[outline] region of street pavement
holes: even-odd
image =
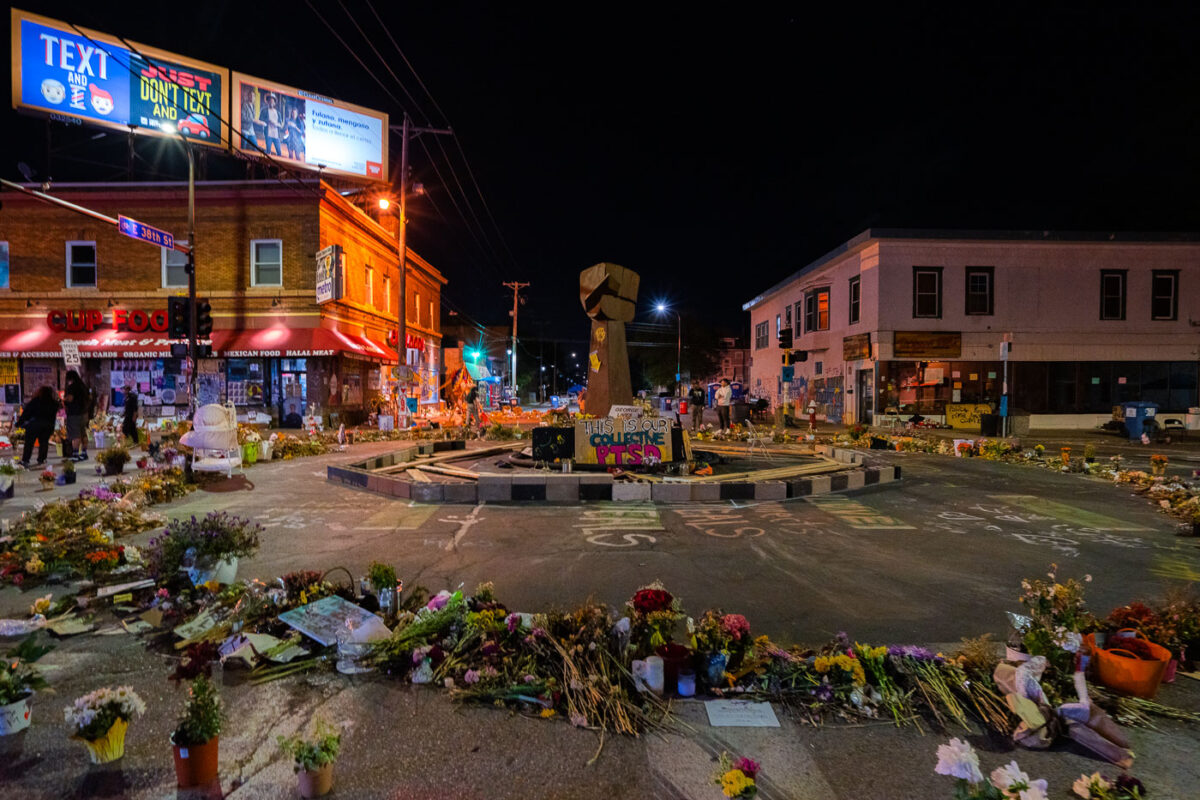
[[[860,641],[952,646],[961,637],[1005,633],[1004,610],[1018,611],[1019,581],[1059,564],[1060,575],[1093,576],[1087,595],[1097,613],[1133,599],[1158,597],[1169,587],[1200,581],[1200,548],[1145,499],[1103,481],[978,460],[892,452],[871,455],[903,466],[903,482],[851,493],[774,503],[425,506],[326,483],[325,468],[403,446],[383,443],[353,446],[348,453],[260,465],[157,510],[175,517],[227,509],[264,526],[261,552],[240,566],[240,576],[270,579],[289,570],[347,568],[357,577],[375,559],[393,562],[407,585],[452,589],[490,579],[509,608],[535,612],[593,597],[618,606],[643,584],[660,578],[694,615],[711,606],[746,614],[754,630],[784,642],[819,644],[841,629]],[[273,741],[317,715],[352,722],[334,796],[403,798],[718,797],[720,789],[707,783],[722,748],[765,761],[763,798],[921,798],[949,796],[949,779],[933,776],[934,751],[944,737],[884,725],[807,727],[778,710],[780,729],[710,729],[698,704],[680,705],[681,733],[670,737],[606,738],[600,759],[587,767],[600,742],[594,733],[490,709],[454,709],[443,694],[370,676],[317,675],[250,688],[227,668],[222,689],[234,713],[222,741],[222,788],[230,797],[293,797],[293,776]],[[175,791],[166,737],[183,698],[164,677],[172,664],[123,634],[66,639],[46,659],[57,696],[38,696],[33,729],[21,736],[0,738],[0,783],[12,783],[22,797],[162,797]],[[116,771],[87,767],[81,745],[66,740],[58,708],[85,690],[119,682],[133,683],[152,710],[131,728],[129,753]],[[1197,728],[1166,722],[1160,732],[1135,730],[1136,772],[1157,798],[1192,798],[1200,781]],[[1051,779],[1052,797],[1067,797],[1073,777],[1105,766],[1066,746],[1047,753],[1018,752],[975,731],[969,735],[989,769],[1016,757],[1030,773]],[[1159,700],[1200,711],[1200,685],[1183,678],[1161,692]],[[0,616],[22,615],[34,593],[0,591]],[[30,498],[0,507],[0,518],[10,518]]]

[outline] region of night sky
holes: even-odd
[[[371,70],[366,72],[306,3],[205,2],[189,4],[25,2],[22,8],[391,113],[395,122],[406,108],[418,123],[453,126],[487,204],[485,208],[454,141],[425,139],[435,158],[414,146],[414,176],[430,194],[410,206],[410,242],[448,276],[447,305],[480,322],[506,323],[511,300],[502,280],[532,282],[521,325],[566,338],[587,335],[577,297],[577,272],[599,260],[615,261],[642,273],[642,309],[658,297],[678,305],[691,317],[745,334],[744,301],[866,227],[1196,230],[1199,208],[1197,9],[1155,9],[1142,4],[1057,4],[1054,12],[1035,6],[891,4],[883,11],[850,4],[815,18],[809,3],[784,11],[723,6],[721,14],[687,7],[647,11],[648,4],[550,5],[371,2],[442,110],[436,111],[364,2],[316,2],[319,12]],[[7,112],[0,175],[18,180],[16,161],[42,164],[43,124]],[[57,163],[52,176],[60,180],[107,176],[124,164],[124,151],[98,144],[91,155],[113,167]],[[418,103],[410,101],[356,29],[347,8]],[[393,137],[392,166],[398,166],[398,139]]]

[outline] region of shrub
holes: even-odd
[[[208,678],[201,674],[192,681],[186,705],[172,737],[172,741],[176,746],[191,747],[207,743],[219,734],[224,720],[224,712],[216,689]]]
[[[313,739],[298,737],[278,737],[277,741],[281,749],[293,758],[295,771],[314,771],[328,764],[335,762],[339,754],[341,735],[329,723],[322,720],[317,722]]]
[[[128,450],[124,444],[115,444],[100,451],[96,456],[97,463],[106,466],[112,465],[117,469],[122,468],[130,459],[130,455]]]
[[[249,557],[257,551],[262,528],[248,520],[222,512],[213,512],[201,519],[195,518],[172,520],[160,535],[151,539],[147,551],[147,559],[153,574],[161,578],[176,573],[187,559],[217,561],[231,557]]]

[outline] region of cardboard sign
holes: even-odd
[[[635,466],[645,463],[657,461],[665,462],[673,460],[671,441],[670,420],[663,418],[621,419],[606,419],[577,420],[575,424],[575,461],[582,464],[623,465]]]
[[[382,628],[383,635],[387,636],[387,629],[379,617],[337,596],[329,596],[279,615],[279,620],[308,636],[324,646],[335,645],[339,633],[348,629],[375,628]]]
[[[643,416],[643,410],[640,406],[634,405],[611,405],[608,416],[615,419],[620,417],[635,418],[639,418]]]
[[[992,413],[990,405],[984,404],[952,404],[946,404],[945,414],[947,423],[954,429],[978,429],[981,425],[981,415]]]
[[[710,725],[714,727],[780,727],[780,724],[770,704],[765,702],[754,702],[742,700],[728,700],[722,699],[705,702],[705,707]]]

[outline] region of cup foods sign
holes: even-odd
[[[343,294],[343,263],[344,255],[342,249],[339,245],[331,245],[319,251],[316,257],[316,303],[321,304],[342,299]]]

